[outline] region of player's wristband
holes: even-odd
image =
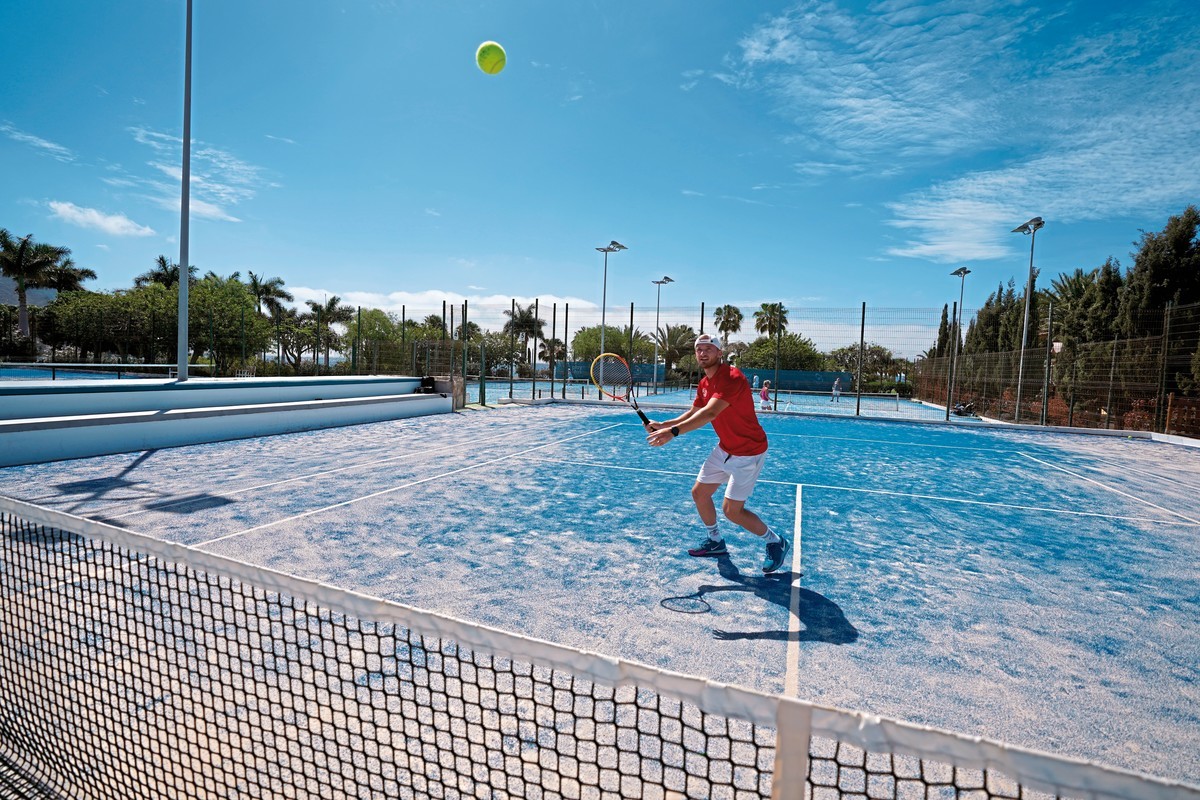
[[[680,429],[676,426],[671,426],[670,430],[674,437],[678,437],[680,434]]]

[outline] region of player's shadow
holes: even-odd
[[[726,631],[714,629],[713,634],[717,640],[765,640],[815,642],[843,645],[855,642],[859,632],[847,619],[839,606],[821,594],[799,587],[799,604],[798,615],[803,628],[795,632],[784,630],[754,631]],[[744,576],[727,555],[716,558],[721,576],[731,583],[724,585],[702,585],[692,597],[705,605],[703,596],[722,592],[748,592],[790,611],[792,584],[798,576],[792,572],[778,572],[762,576]]]

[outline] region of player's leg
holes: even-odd
[[[728,456],[717,446],[703,464],[691,491],[692,497],[707,534],[703,542],[697,547],[688,550],[690,556],[719,556],[727,553],[725,543],[719,532],[717,515],[713,497],[716,491],[729,477],[724,465]]]
[[[757,456],[745,457],[736,457],[729,459],[730,481],[725,493],[722,509],[727,518],[753,534],[764,537],[766,544],[766,553],[762,569],[766,573],[774,572],[782,567],[790,546],[786,539],[782,538],[756,514],[745,507],[746,502],[752,493],[765,462],[766,453]]]

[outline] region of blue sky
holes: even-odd
[[[631,248],[609,259],[608,307],[654,304],[654,278],[671,275],[662,306],[782,301],[791,308],[938,307],[959,295],[953,268],[968,265],[965,305],[976,308],[1001,281],[1025,279],[1030,239],[1009,231],[1036,214],[1048,220],[1037,239],[1036,263],[1048,278],[1116,256],[1127,266],[1139,229],[1156,230],[1200,195],[1200,25],[1191,3],[855,2],[737,2],[656,0],[467,2],[199,0],[195,7],[191,261],[202,271],[282,276],[299,300],[337,294],[352,303],[385,307],[440,305],[441,299],[570,301],[573,309],[600,301],[602,262],[594,248],[616,238]],[[124,288],[160,254],[178,259],[184,0],[40,0],[0,4],[0,170],[0,227],[72,248],[76,262],[100,273],[94,289]],[[493,78],[474,66],[474,48],[489,38],[507,47],[509,67]]]

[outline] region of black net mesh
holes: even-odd
[[[865,750],[850,741],[791,733],[785,753],[772,726],[713,711],[707,694],[682,699],[646,685],[606,685],[563,669],[469,649],[449,639],[422,634],[393,620],[373,621],[338,610],[337,600],[358,597],[324,586],[319,604],[279,586],[316,586],[238,564],[238,574],[262,575],[257,584],[69,531],[73,517],[38,512],[64,522],[54,527],[28,519],[17,504],[4,500],[0,517],[0,797],[143,798],[689,798],[915,798],[996,799],[1200,797],[1200,793],[1139,778],[1102,793],[1040,793],[993,771],[955,767],[946,756],[926,758]],[[1049,773],[1087,787],[1105,781],[1101,769],[1036,756],[1042,785]],[[767,697],[724,686],[742,710]],[[952,734],[921,731],[930,752],[940,753]],[[854,714],[827,710],[854,731],[868,721]],[[774,776],[795,764],[795,785],[773,787]],[[205,564],[205,554],[164,544]]]

